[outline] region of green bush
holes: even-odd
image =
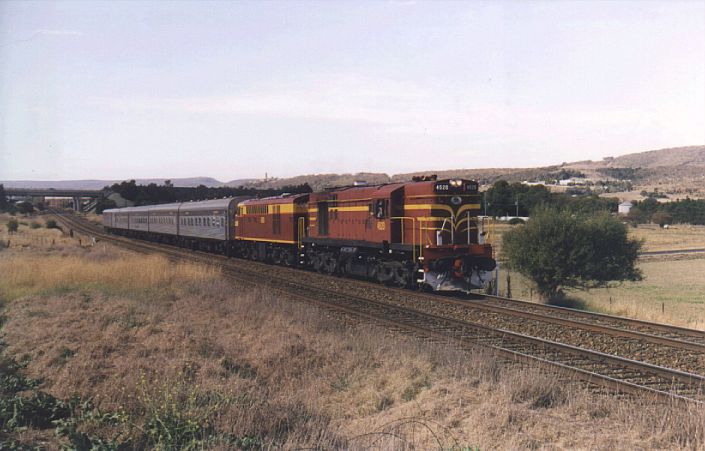
[[[41,226],[38,222],[34,221],[32,221],[30,225],[31,230],[32,229],[36,229],[41,228]]]
[[[642,243],[628,237],[625,225],[618,219],[606,212],[595,215],[570,213],[569,211],[543,207],[535,211],[530,221],[507,232],[503,239],[504,253],[511,267],[533,281],[543,297],[550,300],[559,296],[561,287],[586,288],[605,286],[611,281],[640,280],[641,274],[635,264]]]
[[[59,229],[60,231],[60,228],[55,220],[51,219],[46,221],[46,228],[49,229]]]
[[[6,225],[9,233],[12,233],[17,232],[18,228],[19,228],[19,224],[16,218],[11,218]]]
[[[521,218],[517,217],[511,218],[508,222],[509,225],[513,225],[524,224],[525,222],[526,221]]]

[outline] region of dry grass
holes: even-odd
[[[59,230],[42,228],[33,229],[28,225],[22,225],[17,233],[9,234],[5,231],[6,237],[11,243],[0,260],[0,302],[5,302],[29,295],[48,295],[88,289],[95,289],[106,293],[139,294],[154,295],[177,283],[196,283],[213,279],[219,272],[218,268],[188,263],[174,263],[161,256],[154,255],[146,256],[123,252],[102,243],[92,247],[89,241],[76,234],[72,239]],[[44,217],[37,217],[30,220],[44,222]],[[4,224],[0,217],[0,228]]]
[[[211,279],[218,270],[212,267],[185,263],[175,264],[160,256],[145,256],[125,255],[118,258],[99,251],[82,256],[76,255],[63,256],[59,255],[38,256],[32,255],[18,255],[8,258],[0,259],[0,274],[4,274],[0,282],[0,299],[7,301],[30,295],[44,295],[86,289],[97,289],[113,293],[128,292],[136,293],[158,291],[173,284],[195,282]]]
[[[651,224],[647,225],[640,225],[636,228],[629,228],[630,235],[638,239],[644,240],[644,251],[654,251],[675,250],[699,248],[705,248],[705,226],[677,225],[672,226],[667,229],[660,228],[658,225]]]
[[[7,214],[0,214],[0,243],[4,244],[3,248],[7,246],[8,240],[11,248],[29,249],[46,248],[53,246],[58,246],[73,245],[73,240],[63,234],[62,230],[46,228],[46,217],[42,215],[35,215],[25,216],[19,215],[15,218],[19,221],[19,227],[17,233],[9,233],[6,225],[11,216]],[[42,227],[33,229],[31,225],[34,221]]]
[[[52,266],[40,266],[43,276],[24,289],[41,263],[34,255],[0,253],[0,264],[17,263],[7,285],[12,293],[27,289],[28,296],[13,299],[6,308],[7,322],[4,330],[11,354],[29,360],[28,372],[45,380],[42,388],[63,399],[78,394],[93,397],[102,409],[119,412],[131,422],[117,426],[83,425],[87,432],[107,436],[133,437],[135,447],[155,447],[169,443],[160,424],[177,424],[180,432],[214,438],[204,445],[210,448],[248,447],[383,449],[655,448],[676,449],[704,446],[704,412],[627,402],[591,395],[579,386],[568,384],[537,368],[508,368],[482,352],[469,355],[445,346],[394,334],[374,326],[346,322],[323,311],[273,296],[264,291],[230,285],[208,268],[175,267],[153,257],[133,256],[93,248],[69,257],[53,256],[54,270],[73,281],[66,286],[63,278],[46,273]],[[59,439],[28,429],[15,437],[34,444],[41,439],[56,447]],[[147,264],[158,269],[144,271]]]

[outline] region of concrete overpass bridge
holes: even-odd
[[[73,208],[77,211],[88,211],[95,207],[97,200],[104,195],[103,190],[85,190],[45,188],[41,189],[35,188],[5,188],[5,194],[11,199],[21,199],[29,201],[35,204],[41,202],[45,202],[47,197],[66,198],[71,200]]]

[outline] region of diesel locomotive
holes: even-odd
[[[105,229],[109,232],[248,259],[312,269],[326,274],[347,275],[410,288],[425,288],[437,291],[464,291],[485,287],[496,265],[491,245],[485,243],[482,222],[478,220],[480,201],[477,182],[463,179],[437,180],[433,177],[422,177],[411,182],[343,187],[307,194],[288,195],[259,199],[237,198],[104,210],[103,217]]]

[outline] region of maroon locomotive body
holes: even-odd
[[[299,250],[302,245],[302,239],[306,232],[308,194],[301,194],[249,200],[239,202],[234,223],[235,227],[236,253],[243,257],[257,260],[274,262],[279,264],[294,265],[300,262]]]
[[[480,209],[480,197],[477,183],[469,180],[455,179],[451,180],[428,180],[375,186],[347,187],[309,195],[309,224],[307,236],[303,240],[303,253],[311,266],[321,272],[357,275],[403,286],[421,285],[436,290],[466,290],[483,287],[490,278],[495,265],[490,244],[484,244],[477,219]]]

